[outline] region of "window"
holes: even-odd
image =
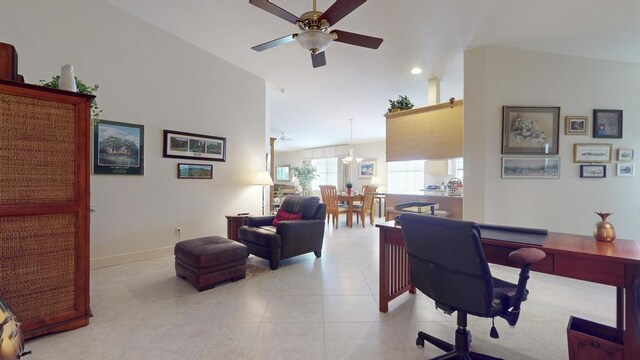
[[[319,190],[319,185],[335,185],[337,188],[338,178],[338,158],[326,158],[322,159],[312,159],[311,164],[316,167],[319,177],[312,181],[312,190]]]
[[[425,160],[415,160],[412,161],[389,162],[387,165],[388,192],[393,194],[414,193],[418,193],[420,189],[424,189],[425,173]]]
[[[454,161],[454,177],[458,178],[463,181],[464,181],[464,169],[463,171],[464,165],[463,158],[455,158]]]

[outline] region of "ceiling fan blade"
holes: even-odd
[[[251,49],[259,52],[262,51],[293,41],[297,35],[298,34],[292,34],[283,37],[266,42],[262,44],[257,45],[251,48]]]
[[[267,0],[250,0],[249,3],[283,19],[294,24],[299,20],[299,18],[285,10],[272,3]]]
[[[338,36],[334,41],[373,49],[377,49],[383,41],[383,39],[344,31],[339,30],[335,30],[331,32],[334,33]]]
[[[336,0],[336,2],[332,5],[322,14],[321,19],[325,19],[333,26],[339,21],[347,15],[366,2],[368,0]]]
[[[320,67],[326,65],[325,51],[322,52],[316,53],[315,55],[313,54],[311,55],[313,67],[315,68]]]

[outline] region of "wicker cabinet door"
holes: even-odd
[[[88,290],[89,190],[88,108],[92,98],[77,94],[44,89],[37,86],[0,82],[0,295],[10,306],[22,324],[22,330],[26,338],[50,332],[70,329],[86,325],[90,315]]]

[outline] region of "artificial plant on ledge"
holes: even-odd
[[[95,95],[95,93],[99,88],[98,84],[91,86],[85,84],[77,77],[75,77],[76,85],[79,93],[90,95]],[[92,128],[99,120],[99,115],[103,111],[99,109],[96,98],[94,98],[91,103],[90,107],[91,111],[91,122],[90,124]],[[52,77],[50,81],[46,82],[43,80],[39,81],[38,85],[45,87],[54,89],[58,89],[58,85],[61,77],[57,75]]]
[[[410,101],[406,95],[405,96],[399,95],[397,100],[388,100],[390,105],[387,111],[387,114],[399,111],[412,109],[415,105]]]

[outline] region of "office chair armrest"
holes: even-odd
[[[528,292],[526,286],[528,281],[531,264],[544,259],[547,255],[542,251],[535,248],[522,248],[509,253],[508,260],[510,264],[515,265],[521,268],[517,285],[515,296],[513,300],[513,307],[501,316],[506,319],[510,326],[515,326],[519,318],[521,303],[525,299]]]
[[[510,253],[508,257],[509,263],[518,267],[522,267],[525,265],[529,265],[542,260],[546,257],[546,253],[538,249],[534,248],[521,248]]]

